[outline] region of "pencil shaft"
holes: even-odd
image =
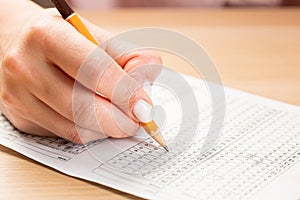
[[[80,18],[77,13],[74,13],[67,18],[66,19],[69,23],[73,25],[77,30],[79,32],[83,35],[89,40],[94,43],[94,44],[98,46],[98,43],[87,28],[86,27]]]
[[[51,0],[52,2],[60,13],[63,18],[65,19],[69,17],[70,15],[74,13],[74,11],[68,4],[65,0]]]
[[[96,45],[98,45],[98,43],[96,40],[84,24],[80,18],[77,13],[75,13],[73,9],[69,6],[65,0],[51,0],[54,4],[64,19],[77,29],[78,33],[79,32]],[[141,123],[144,129],[154,140],[168,151],[167,145],[166,144],[159,130],[159,129],[154,121],[152,121],[148,123]]]

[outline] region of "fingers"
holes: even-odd
[[[99,139],[107,137],[103,134],[85,129],[75,125],[74,123],[60,115],[29,93],[23,92],[22,95],[22,108],[15,105],[15,103],[11,103],[17,100],[5,101],[4,106],[6,111],[6,115],[13,124],[17,128],[22,131],[33,134],[37,135],[46,136],[53,136],[52,132],[53,133],[58,136],[66,139],[75,143],[80,144]],[[34,109],[27,109],[31,107],[28,105],[34,105]],[[10,99],[15,98],[11,96]]]
[[[136,70],[138,65],[144,65],[157,62],[146,58],[140,54],[125,54],[120,58],[112,56],[116,53],[123,52],[123,43],[113,52],[113,44],[108,49],[109,53],[98,47],[95,51],[96,46],[79,33],[68,23],[63,20],[57,13],[52,10],[37,18],[35,17],[21,29],[20,37],[13,48],[5,54],[2,64],[4,68],[5,78],[1,80],[1,95],[2,109],[9,118],[19,129],[30,133],[50,136],[54,134],[77,143],[82,143],[108,136],[117,137],[124,137],[135,134],[138,128],[138,123],[130,119],[127,115],[135,120],[142,119],[139,115],[143,115],[143,111],[148,110],[151,103],[150,99],[141,87],[141,83],[144,79],[150,81],[154,78],[150,72],[126,74]],[[133,109],[138,115],[132,114]],[[136,76],[142,73],[142,78]],[[135,109],[137,104],[140,109]],[[96,91],[99,95],[95,95],[94,91]]]
[[[37,99],[33,97],[30,102],[35,104],[35,105],[38,109],[33,110],[31,113],[32,118],[31,120],[35,123],[44,128],[54,133],[58,136],[66,139],[75,143],[81,144],[100,139],[106,138],[106,135],[103,134],[99,132],[95,132],[81,127],[76,125],[71,121],[67,119],[60,115],[45,104]]]
[[[72,95],[66,98],[66,94],[72,94],[72,90],[72,87],[65,86],[66,77],[62,76],[64,73],[53,66],[48,66],[47,70],[55,68],[58,72],[52,71],[44,71],[48,75],[39,74],[44,70],[41,63],[39,70],[35,69],[36,77],[34,78],[28,74],[21,77],[17,73],[13,73],[18,66],[10,67],[10,62],[6,61],[2,75],[1,92],[1,101],[4,105],[2,110],[8,110],[8,113],[12,113],[10,118],[15,126],[26,132],[37,134],[39,130],[32,126],[27,125],[23,120],[14,120],[13,116],[17,115],[43,128],[61,137],[77,143],[83,143],[109,136],[120,138],[135,134],[138,128],[137,124],[130,119],[122,112],[114,106],[108,101],[96,95],[96,104],[77,101],[77,106],[74,111],[80,117],[78,121],[85,125],[85,127],[78,125],[63,115],[67,114],[72,115]],[[95,122],[99,124],[96,131],[90,129],[93,119],[90,120],[91,112],[100,118]],[[80,98],[85,97],[88,91],[95,99],[95,95],[82,86],[80,90],[84,91],[78,93]],[[27,91],[24,86],[31,88],[40,99],[37,98]],[[56,108],[54,109],[43,103],[41,99],[45,100],[49,104]],[[55,111],[55,109],[60,111],[60,113]],[[102,132],[98,130],[102,128]],[[55,75],[53,78],[51,75]]]
[[[97,95],[80,84],[78,83],[74,85],[74,80],[73,80],[55,66],[44,65],[42,63],[39,67],[38,75],[34,78],[24,83],[28,90],[38,98],[61,115],[82,127],[88,129],[98,132],[102,132],[110,136],[126,135],[131,136],[137,132],[138,124],[131,119],[115,106],[106,99]]]
[[[87,128],[84,128],[65,118],[61,115],[56,112],[45,104],[36,98],[32,98],[32,103],[34,103],[38,109],[34,110],[32,114],[32,121],[44,128],[53,132],[58,136],[59,136],[75,143],[81,144],[96,140],[105,138],[109,136],[113,137],[118,138],[128,137],[128,135],[123,133],[120,129],[113,127],[109,121],[101,122],[107,125],[100,124],[103,128],[103,133],[98,131],[94,131]],[[40,117],[45,116],[47,117]]]
[[[12,111],[8,111],[2,110],[4,115],[5,115],[10,122],[18,129],[26,133],[40,136],[53,137],[57,136],[56,135],[48,130],[43,128],[40,126],[24,118],[19,116],[18,113],[13,113]]]
[[[1,101],[0,102],[0,109],[3,115],[5,115],[8,120],[18,129],[24,132],[35,135],[42,136],[52,137],[56,136],[56,135],[32,122],[26,119],[21,117],[18,113],[14,113],[13,111],[5,109],[5,107]]]
[[[162,59],[160,55],[152,51],[143,48],[126,41],[117,40],[115,37],[106,31],[88,21],[84,19],[83,20],[88,28],[94,35],[100,46],[128,73],[137,81],[142,85],[146,80],[152,83],[160,73],[162,69]]]
[[[13,106],[10,104],[15,104],[15,96],[11,95],[9,95],[5,89],[7,85],[7,81],[5,79],[2,81],[1,94],[0,109],[1,111],[12,124],[18,129],[24,132],[40,136],[46,136],[51,137],[55,136],[55,134],[46,129],[45,129],[29,120],[20,116],[18,112],[18,106]],[[11,88],[11,92],[15,92],[17,90],[13,90],[13,88]],[[1,75],[2,77],[2,72]]]
[[[32,40],[44,46],[38,46],[45,50],[44,51],[45,57],[51,62],[58,66],[66,73],[74,79],[78,80],[82,84],[91,90],[97,92],[106,97],[131,117],[137,120],[132,112],[134,103],[141,99],[142,99],[150,104],[152,104],[150,99],[137,81],[130,76],[102,49],[98,48],[91,42],[75,30],[76,29],[63,20],[57,20],[53,20],[48,23],[44,23],[36,24],[32,29],[32,35],[40,39],[34,39]]]

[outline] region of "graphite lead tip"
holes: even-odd
[[[168,152],[169,152],[169,150],[167,146],[162,147]]]

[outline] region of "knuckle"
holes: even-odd
[[[39,21],[35,23],[30,26],[29,27],[27,31],[27,32],[28,39],[33,39],[40,38],[40,36],[45,35],[43,34],[47,33],[48,25],[47,21],[43,20],[41,21]]]
[[[12,50],[11,52],[7,53],[4,57],[2,61],[2,68],[4,73],[7,73],[15,75],[13,76],[19,75],[22,70],[21,57],[18,52],[17,50]]]
[[[12,100],[10,93],[5,89],[2,88],[0,93],[1,101],[6,107],[8,105],[11,104]]]
[[[8,89],[4,88],[2,88],[0,94],[1,102],[4,106],[9,108],[10,107],[14,107],[16,103],[15,100],[15,99],[12,93],[11,92],[10,93]]]
[[[5,109],[10,113],[14,114],[14,113],[24,117],[27,118],[27,117],[32,115],[32,111],[27,107],[29,106],[23,106],[26,104],[22,103],[22,102],[18,96],[16,96],[14,92],[8,89],[2,87],[0,93],[0,100]]]
[[[1,66],[2,67],[1,69],[4,77],[8,78],[7,80],[15,82],[12,84],[18,84],[26,82],[33,80],[32,77],[33,76],[32,69],[29,65],[24,59],[25,59],[20,49],[14,49],[7,53],[3,58]]]
[[[47,45],[47,41],[49,41],[49,39],[48,38],[52,35],[48,32],[51,32],[51,29],[53,29],[51,20],[47,19],[40,19],[40,20],[29,26],[24,37],[25,44],[27,44],[27,46],[40,45]]]

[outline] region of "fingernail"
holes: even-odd
[[[133,111],[135,115],[140,121],[144,123],[148,123],[148,122],[152,121],[151,110],[152,110],[152,106],[150,104],[143,100],[139,100],[135,105],[133,109]]]
[[[152,93],[152,90],[151,85],[149,81],[145,81],[143,84],[143,88],[146,92],[149,97],[151,97]]]

